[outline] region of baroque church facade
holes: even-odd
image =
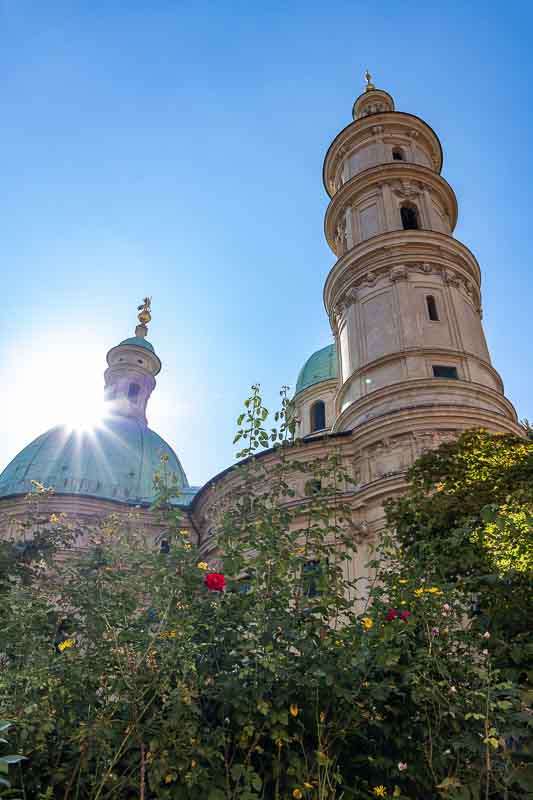
[[[384,522],[383,502],[405,488],[405,471],[419,455],[469,428],[483,427],[491,431],[523,435],[515,410],[505,396],[501,378],[492,365],[483,331],[479,264],[468,248],[452,236],[459,212],[454,191],[441,175],[443,155],[439,139],[429,125],[417,116],[395,110],[393,97],[374,86],[368,73],[366,89],[353,105],[353,121],[336,136],[326,154],[322,176],[330,200],[325,216],[325,235],[336,260],[324,284],[324,302],[335,342],[312,354],[299,373],[293,403],[298,424],[297,458],[314,459],[338,451],[355,482],[345,498],[352,504],[354,528],[362,546],[370,545]],[[27,511],[25,496],[37,483],[55,490],[42,499],[50,513],[64,512],[81,522],[111,513],[136,516],[151,524],[150,506],[155,497],[154,474],[160,470],[163,454],[165,470],[174,475],[178,489],[174,501],[184,512],[184,522],[208,553],[212,519],[218,502],[236,479],[231,467],[201,487],[191,487],[174,449],[147,426],[146,408],[162,364],[147,337],[151,308],[148,300],[140,307],[135,334],[108,351],[104,393],[110,412],[103,424],[92,432],[73,431],[61,426],[51,429],[24,448],[0,474],[0,523],[8,532]],[[363,578],[365,557],[345,567]],[[265,451],[260,457],[267,461],[277,459],[276,451]]]

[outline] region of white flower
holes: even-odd
[[[489,653],[487,649],[484,649],[482,652],[482,653],[484,656],[488,656]]]
[[[407,763],[405,762],[399,762],[398,765],[398,769],[399,771],[403,771],[407,769]]]
[[[451,685],[450,690],[452,693],[456,693],[457,691],[456,687]]]
[[[487,631],[483,634],[483,638],[485,639],[489,639],[490,637],[490,633],[491,632]]]

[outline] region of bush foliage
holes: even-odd
[[[192,543],[177,512],[166,507],[173,490],[162,462],[158,505],[164,527],[158,541],[137,522],[127,526],[112,517],[89,532],[90,545],[80,550],[70,520],[40,513],[38,488],[31,534],[24,545],[4,538],[1,548],[1,716],[13,721],[10,746],[27,758],[10,769],[11,788],[1,796],[71,800],[124,798],[192,800],[311,798],[391,798],[467,800],[477,798],[523,798],[532,789],[528,743],[527,682],[531,674],[531,644],[527,638],[532,570],[531,537],[533,442],[473,431],[425,456],[412,467],[408,493],[387,508],[392,535],[384,534],[371,565],[373,580],[360,586],[346,566],[358,557],[347,496],[352,487],[340,455],[333,450],[324,461],[302,461],[303,448],[291,447],[286,398],[272,429],[256,387],[238,423],[244,461],[230,494],[221,500],[215,527],[219,556],[215,559]],[[256,458],[253,453],[269,442],[277,447],[275,459]]]

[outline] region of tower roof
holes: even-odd
[[[126,339],[120,342],[120,345],[132,345],[145,348],[154,353],[155,352],[154,346],[146,339],[142,337],[138,336],[134,336]]]
[[[337,378],[337,353],[336,344],[333,343],[313,353],[307,360],[301,369],[298,376],[295,394],[297,394],[310,386],[314,385],[327,380]]]

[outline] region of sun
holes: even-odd
[[[42,432],[57,425],[64,425],[80,431],[89,431],[100,426],[109,413],[103,398],[102,354],[98,347],[90,348],[83,342],[72,340],[68,342],[49,342],[46,348],[40,343],[26,353],[18,353],[18,358],[10,366],[14,387],[10,397],[9,419],[14,426]]]

